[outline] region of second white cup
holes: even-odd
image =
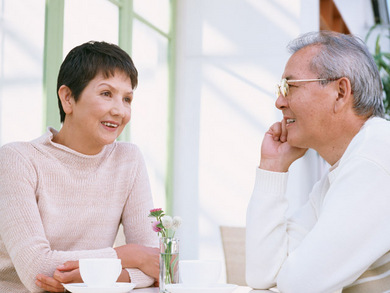
[[[88,287],[99,288],[109,288],[114,286],[122,270],[121,260],[112,258],[93,258],[89,259],[80,259],[79,262],[80,275],[84,282]]]
[[[216,260],[182,260],[179,264],[180,277],[183,284],[194,287],[206,287],[211,285],[217,283],[220,276],[221,270],[221,262]]]

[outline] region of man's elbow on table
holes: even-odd
[[[285,270],[283,267],[277,277],[276,281],[278,290],[284,293],[314,293],[333,292],[336,290],[331,288],[327,282],[325,277],[318,278],[314,275],[310,276],[298,270]]]
[[[247,268],[246,273],[246,282],[248,286],[254,289],[267,289],[271,288],[275,286],[275,279],[270,276],[265,276],[262,274],[255,273]]]
[[[287,293],[306,293],[323,292],[321,291],[311,291],[316,287],[315,285],[303,280],[302,276],[297,276],[296,274],[284,275],[278,275],[277,278],[275,276],[267,275],[263,273],[253,273],[253,270],[247,270],[246,275],[246,281],[248,286],[254,289],[262,289],[264,290],[272,288],[276,286],[280,292]]]

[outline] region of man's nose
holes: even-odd
[[[279,95],[276,101],[275,100],[275,105],[277,109],[282,110],[282,109],[287,107],[288,103],[287,99],[281,94],[279,94]]]

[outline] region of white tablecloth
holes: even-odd
[[[253,290],[252,288],[240,286],[232,293],[261,293],[259,292],[266,293],[274,293],[278,291],[264,290]],[[156,287],[149,287],[151,288],[133,289],[134,293],[158,293],[159,291],[160,290]]]

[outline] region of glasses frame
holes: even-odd
[[[334,81],[338,79],[327,79],[323,78],[319,79],[309,79],[293,80],[289,80],[285,78],[283,78],[276,86],[276,93],[277,99],[281,94],[284,98],[285,97],[288,95],[289,91],[289,83],[300,82],[306,82],[325,81]]]

